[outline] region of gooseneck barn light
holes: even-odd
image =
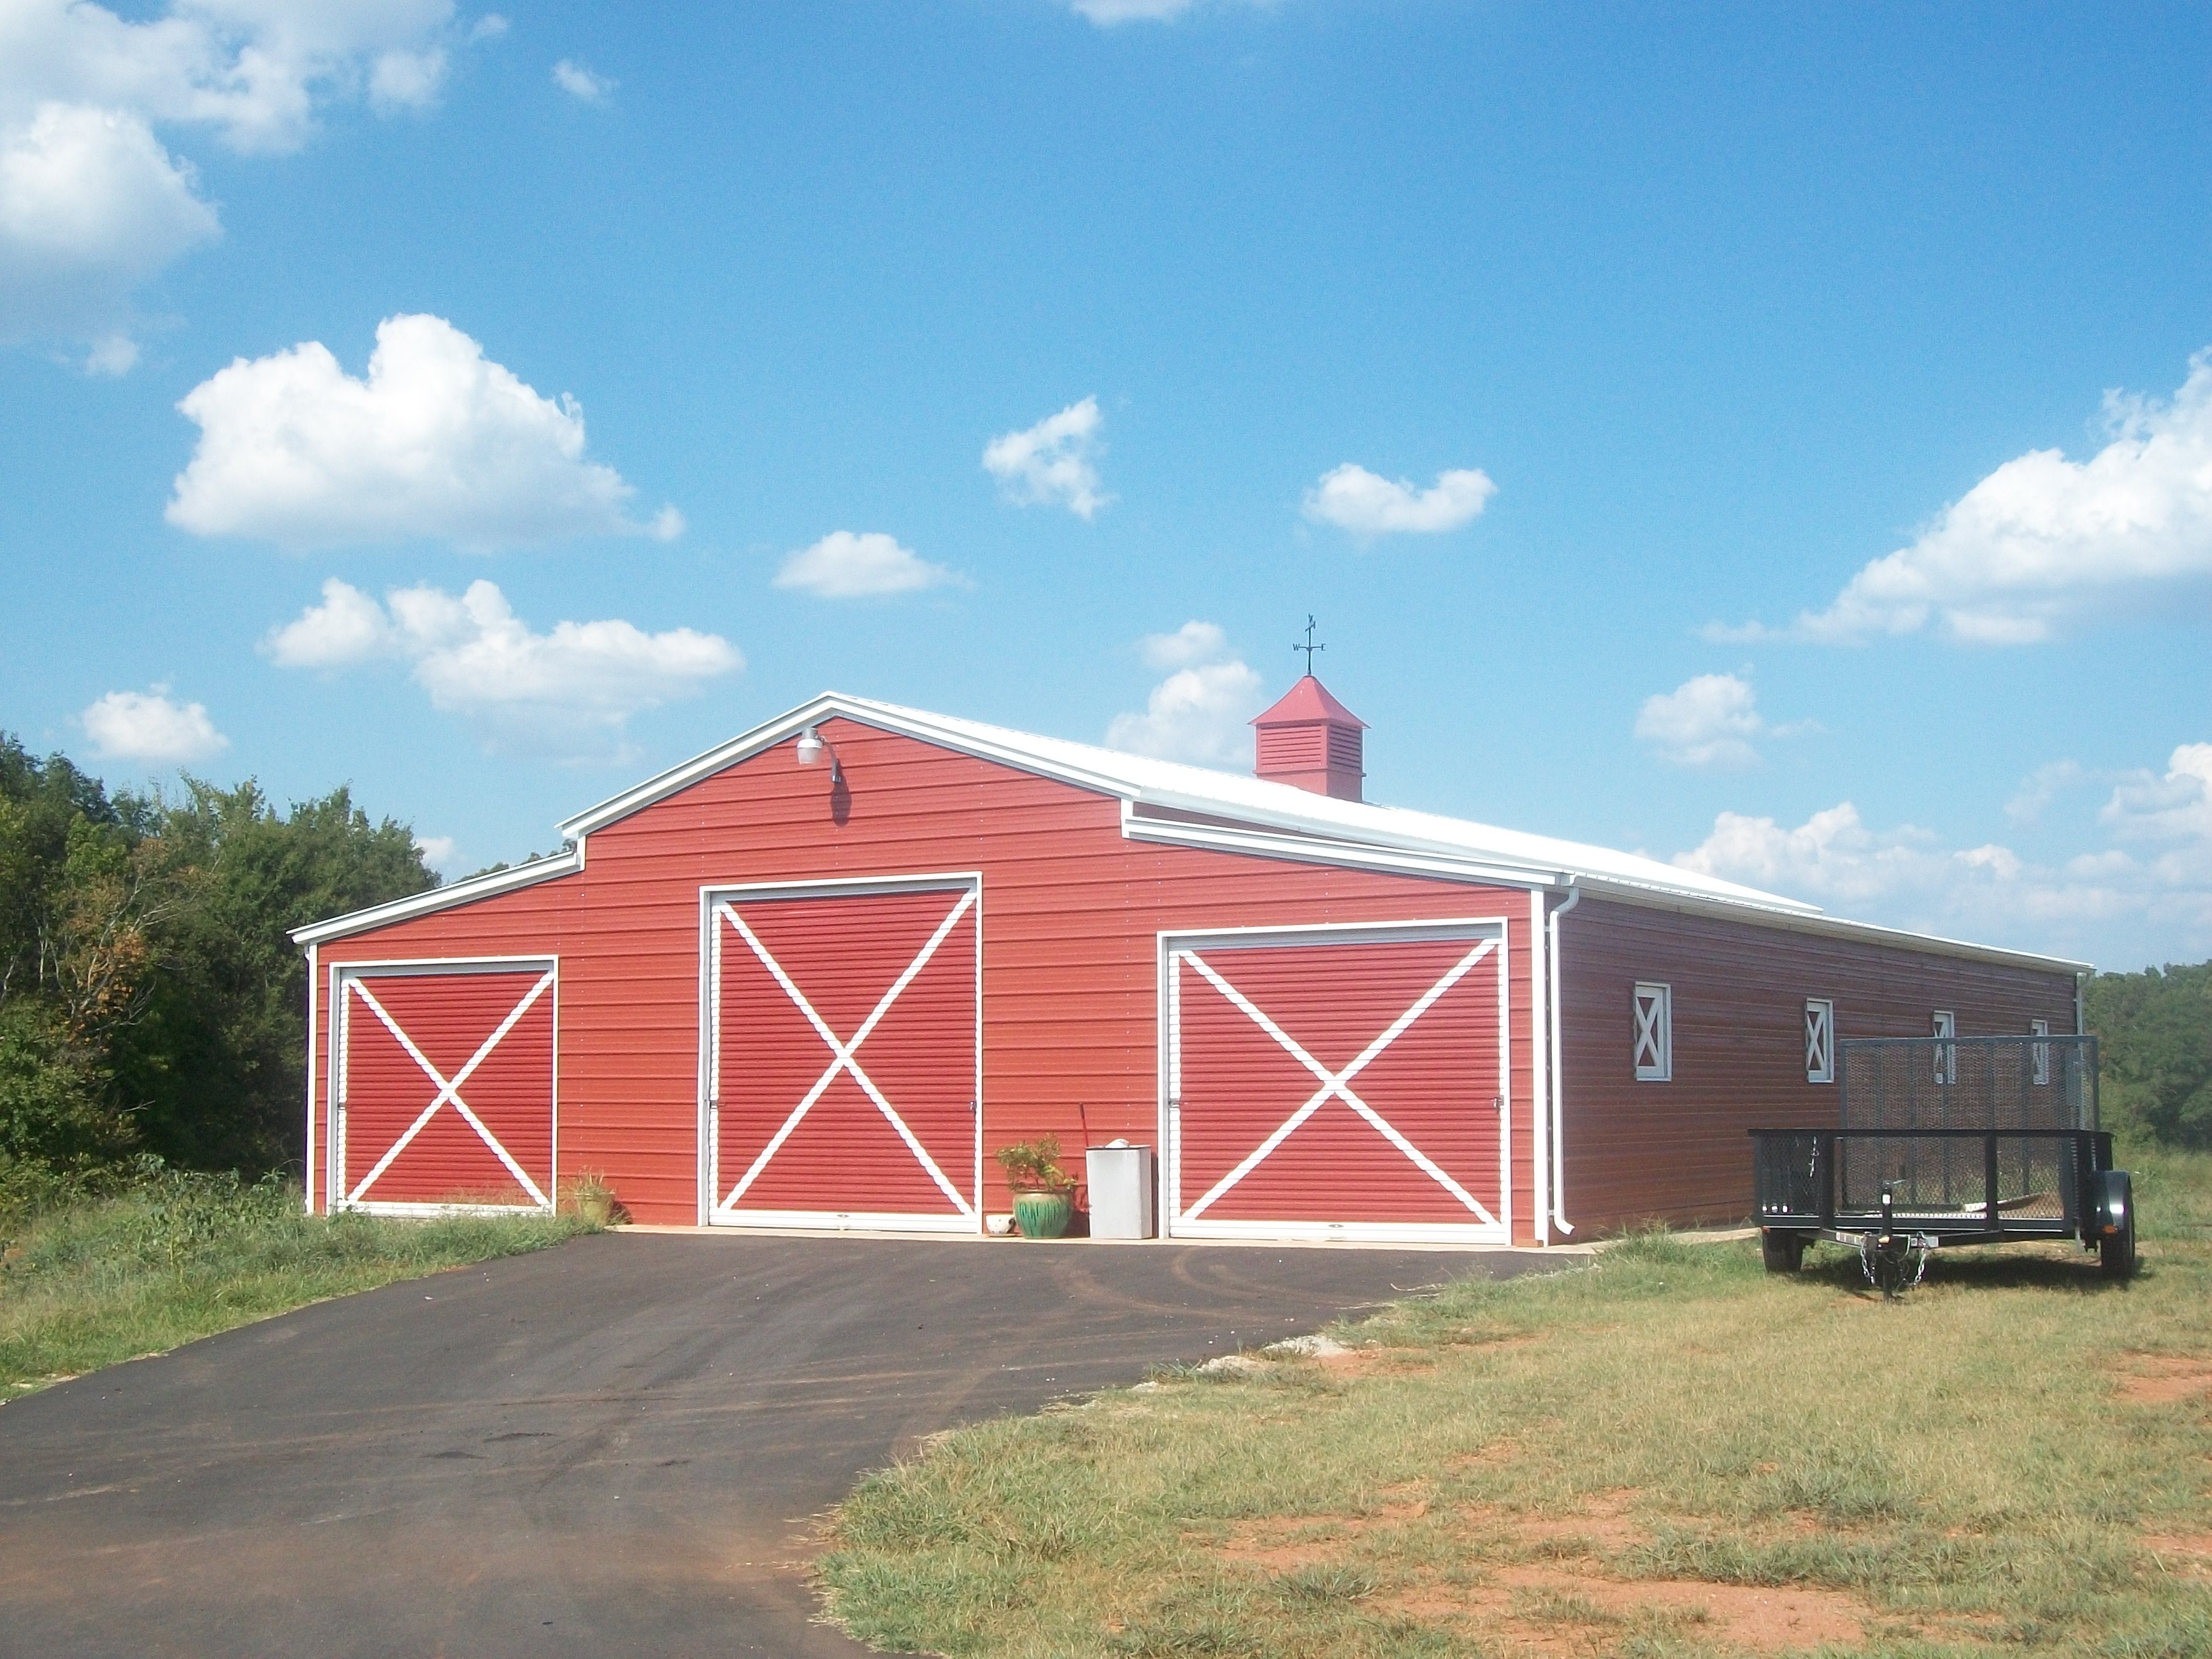
[[[833,784],[842,781],[842,767],[833,744],[820,735],[816,726],[810,726],[804,728],[796,745],[796,757],[801,766],[814,767],[825,755],[830,758]]]

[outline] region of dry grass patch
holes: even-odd
[[[2133,1353],[2122,1357],[2118,1397],[2135,1404],[2165,1405],[2197,1399],[2212,1392],[2212,1356]]]

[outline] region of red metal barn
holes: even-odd
[[[1261,776],[1227,775],[830,694],[578,817],[561,855],[300,930],[309,960],[308,1188],[312,1205],[413,1214],[459,1205],[547,1206],[581,1171],[596,1171],[642,1222],[975,1232],[1010,1203],[991,1152],[1050,1131],[1072,1154],[1120,1137],[1162,1148],[1158,1215],[1171,1236],[1546,1243],[1653,1218],[1730,1221],[1749,1211],[1748,1126],[1832,1121],[1836,1036],[2078,1030],[2078,964],[1878,929],[1640,857],[1362,802],[1360,723],[1310,677],[1258,721]]]

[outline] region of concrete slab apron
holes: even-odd
[[[336,1301],[60,1386],[0,1408],[0,1655],[374,1656],[844,1655],[865,1651],[818,1624],[803,1573],[809,1523],[861,1474],[944,1427],[1140,1376],[1147,1365],[1261,1346],[1344,1313],[1457,1276],[1527,1271],[1541,1259],[1512,1253],[1060,1248],[851,1238],[603,1237]]]

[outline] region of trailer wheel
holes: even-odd
[[[2106,1279],[2124,1280],[2131,1277],[2136,1267],[2136,1255],[2134,1215],[2130,1206],[2118,1231],[2100,1236],[2099,1243],[2100,1272]]]
[[[1800,1270],[1808,1240],[1802,1234],[1762,1228],[1760,1235],[1763,1263],[1767,1272],[1778,1273],[1795,1273]]]

